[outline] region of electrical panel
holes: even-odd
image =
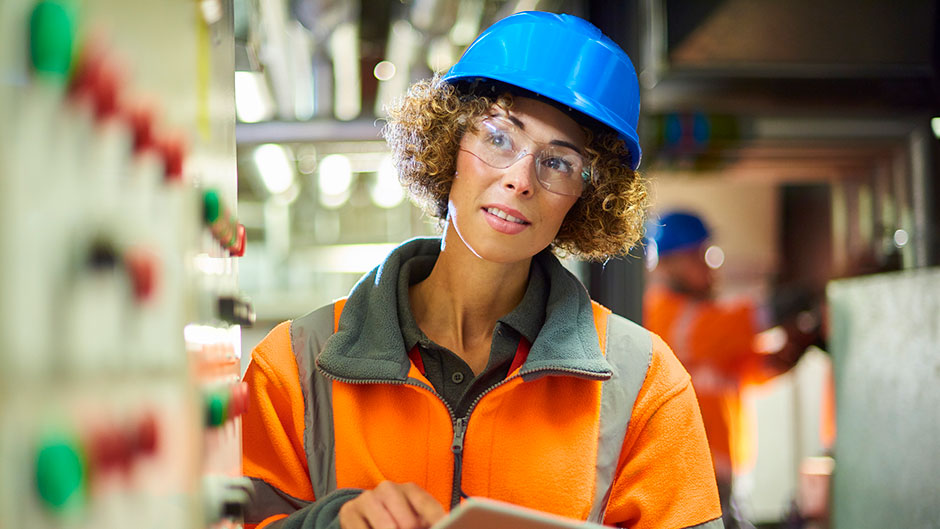
[[[245,229],[237,220],[235,169],[232,0],[3,0],[0,4],[0,528],[237,527],[249,487],[240,477],[240,417],[248,403],[240,377],[240,329],[254,319],[250,303],[238,292],[238,258],[246,250]]]

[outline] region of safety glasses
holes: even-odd
[[[508,168],[526,156],[531,154],[535,161],[535,170],[537,179],[546,190],[558,194],[572,196],[580,196],[591,177],[591,170],[581,154],[569,147],[547,143],[536,142],[509,120],[501,116],[488,116],[477,122],[475,129],[466,133],[461,149],[473,155],[491,167],[502,169]]]

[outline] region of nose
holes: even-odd
[[[523,196],[531,196],[533,193],[533,188],[536,178],[536,160],[534,154],[526,153],[512,165],[505,170],[502,179],[502,184],[505,188]]]

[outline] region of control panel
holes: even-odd
[[[0,528],[238,527],[250,486],[240,478],[240,415],[246,411],[247,395],[239,377],[241,328],[255,321],[251,303],[238,290],[238,259],[248,248],[244,226],[238,222],[234,127],[234,60],[232,0],[174,0],[138,2],[111,0],[2,0],[0,8],[0,260]]]

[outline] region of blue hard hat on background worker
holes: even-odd
[[[692,213],[681,211],[674,211],[664,215],[657,221],[648,223],[647,230],[647,237],[656,247],[657,254],[661,257],[674,252],[697,247],[710,238],[711,234],[708,228],[700,217]]]
[[[638,80],[632,63],[624,51],[592,24],[575,16],[542,12],[520,12],[499,21],[488,28],[468,47],[460,59],[442,78],[451,83],[480,79],[496,81],[519,87],[562,104],[612,129],[625,143],[630,156],[629,166],[635,171],[640,164],[641,154],[637,131],[640,101]]]

